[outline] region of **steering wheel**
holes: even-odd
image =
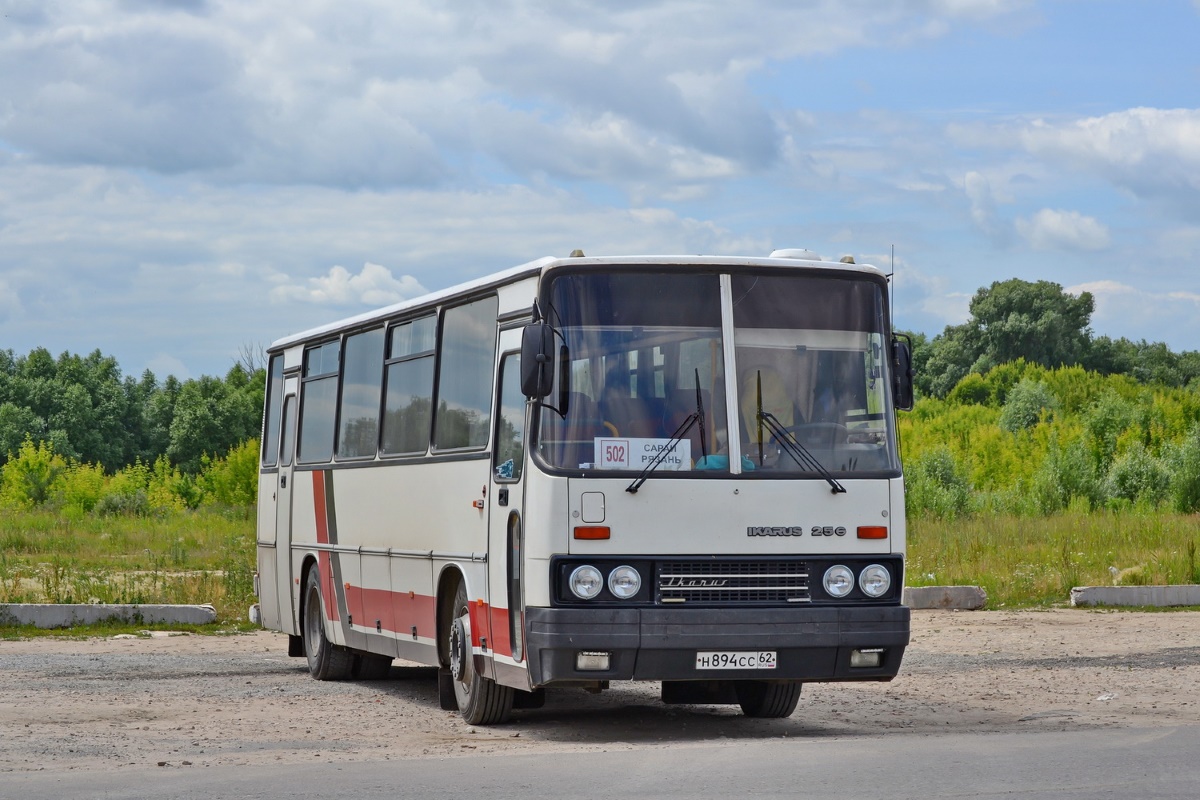
[[[831,445],[848,442],[849,430],[844,424],[833,422],[812,422],[798,425],[787,428],[801,443],[814,444],[821,444],[827,442]]]
[[[617,437],[620,435],[618,429],[615,424],[606,420],[602,422],[602,427],[609,431],[612,437]]]

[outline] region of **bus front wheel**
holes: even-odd
[[[444,650],[449,660],[449,679],[459,711],[468,724],[481,725],[503,723],[509,718],[513,705],[513,689],[500,685],[478,673],[475,668],[472,647],[472,635],[468,602],[464,584],[460,582],[455,591],[449,623],[443,632]]]
[[[794,712],[801,693],[802,683],[797,681],[772,682],[762,681],[736,681],[735,686],[736,696],[744,714],[749,717],[762,718],[786,718]]]
[[[349,677],[353,664],[353,657],[350,652],[333,644],[326,635],[324,626],[323,601],[320,585],[319,569],[314,565],[308,572],[305,592],[303,638],[304,650],[311,676],[318,680],[343,680]]]

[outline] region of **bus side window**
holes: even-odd
[[[493,465],[495,478],[499,481],[519,480],[522,474],[523,462],[526,402],[520,386],[520,356],[518,352],[504,356],[500,368],[500,390],[495,449]]]
[[[283,374],[283,355],[271,356],[269,368],[263,441],[261,447],[261,462],[263,467],[272,467],[276,465],[279,447],[282,395],[284,383]]]
[[[343,377],[339,407],[338,458],[374,457],[378,447],[379,411],[383,370],[384,328],[377,329],[346,337],[343,358]]]
[[[434,449],[439,451],[467,448],[484,448],[487,444],[491,426],[491,409],[496,347],[496,323],[498,299],[493,295],[472,303],[447,309],[444,313],[438,352],[439,356],[434,425]]]
[[[302,383],[298,461],[305,463],[330,461],[333,450],[340,342],[336,340],[305,349]]]

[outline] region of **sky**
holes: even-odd
[[[933,336],[968,319],[970,297],[997,280],[1047,280],[1094,295],[1093,334],[1167,343],[1175,352],[1200,347],[1200,0],[456,0],[0,0],[0,350],[113,355],[126,375],[216,376],[280,337],[546,256],[661,254],[766,255],[775,248],[803,247],[835,260],[846,254],[894,273],[895,324]]]

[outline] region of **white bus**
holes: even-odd
[[[905,543],[904,495],[893,410],[911,406],[910,347],[890,331],[886,276],[873,266],[826,262],[808,251],[777,251],[769,257],[585,257],[578,252],[568,259],[545,258],[482,279],[281,339],[270,346],[259,491],[256,619],[289,635],[289,655],[304,656],[315,679],[382,678],[395,657],[439,667],[439,702],[476,725],[506,721],[513,708],[538,708],[548,687],[606,688],[610,681],[659,681],[667,703],[731,703],[757,718],[791,715],[805,681],[892,680],[909,639],[909,610],[901,604]]]

